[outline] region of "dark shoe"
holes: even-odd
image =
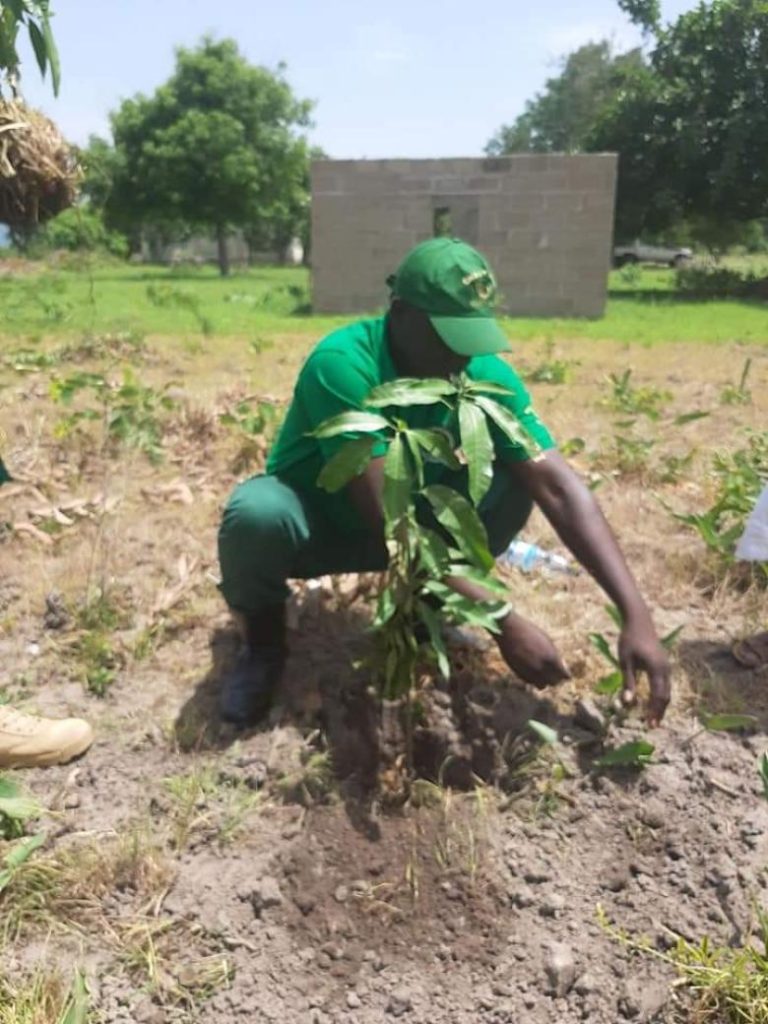
[[[222,719],[243,728],[257,724],[270,710],[286,662],[285,609],[282,605],[266,609],[257,615],[248,616],[243,619],[244,642],[234,667],[223,680],[220,701],[220,714]]]

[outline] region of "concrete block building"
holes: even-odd
[[[508,315],[600,317],[604,310],[612,242],[617,160],[614,154],[582,155],[524,155],[482,159],[319,160],[312,165],[312,253],[313,307],[317,312],[362,313],[382,308],[389,299],[385,281],[411,246],[438,233],[457,236],[479,248],[490,259],[498,278],[501,306]]]

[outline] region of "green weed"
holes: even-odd
[[[729,383],[722,389],[720,399],[722,404],[733,405],[743,405],[750,404],[752,400],[751,392],[747,387],[747,382],[752,364],[751,358],[747,358],[744,363],[741,376],[738,384]]]
[[[282,414],[282,407],[276,403],[266,399],[252,399],[238,402],[229,410],[219,415],[219,422],[223,425],[232,427],[251,437],[262,437],[270,443],[279,426]]]
[[[535,368],[524,373],[524,377],[529,383],[541,384],[561,385],[568,382],[572,374],[572,369],[575,364],[573,360],[558,358],[555,355],[554,343],[550,341],[547,345],[545,357]]]
[[[213,323],[209,317],[202,312],[200,296],[190,289],[180,288],[167,283],[152,283],[146,286],[146,295],[152,305],[162,308],[173,308],[186,311],[194,318],[203,336],[207,337],[212,335],[214,331]]]
[[[632,381],[632,369],[627,369],[621,374],[610,373],[608,379],[611,386],[611,396],[602,403],[615,412],[634,416],[643,415],[654,422],[659,419],[666,405],[672,398],[671,393],[652,387],[636,387]]]
[[[168,394],[169,384],[159,391],[143,384],[131,369],[125,369],[121,383],[112,382],[99,373],[79,372],[63,378],[54,378],[50,385],[51,398],[58,404],[70,406],[79,398],[82,406],[59,421],[55,429],[56,437],[67,438],[85,423],[98,423],[102,428],[104,441],[135,448],[143,452],[153,464],[159,463],[164,457],[162,443],[165,425],[163,414],[175,408],[176,403]]]
[[[716,566],[721,574],[734,563],[734,549],[768,476],[768,431],[750,432],[746,433],[747,443],[743,448],[716,453],[712,459],[711,472],[717,486],[713,504],[702,513],[674,514],[678,520],[696,531],[716,560]]]

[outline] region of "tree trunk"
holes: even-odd
[[[225,226],[218,224],[217,229],[218,261],[219,268],[221,276],[228,276],[230,272],[230,267],[227,232]]]

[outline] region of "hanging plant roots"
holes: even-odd
[[[75,200],[81,172],[74,152],[61,135],[56,126],[49,118],[17,101],[0,100],[0,221],[13,229],[29,228],[44,222],[71,206]]]

